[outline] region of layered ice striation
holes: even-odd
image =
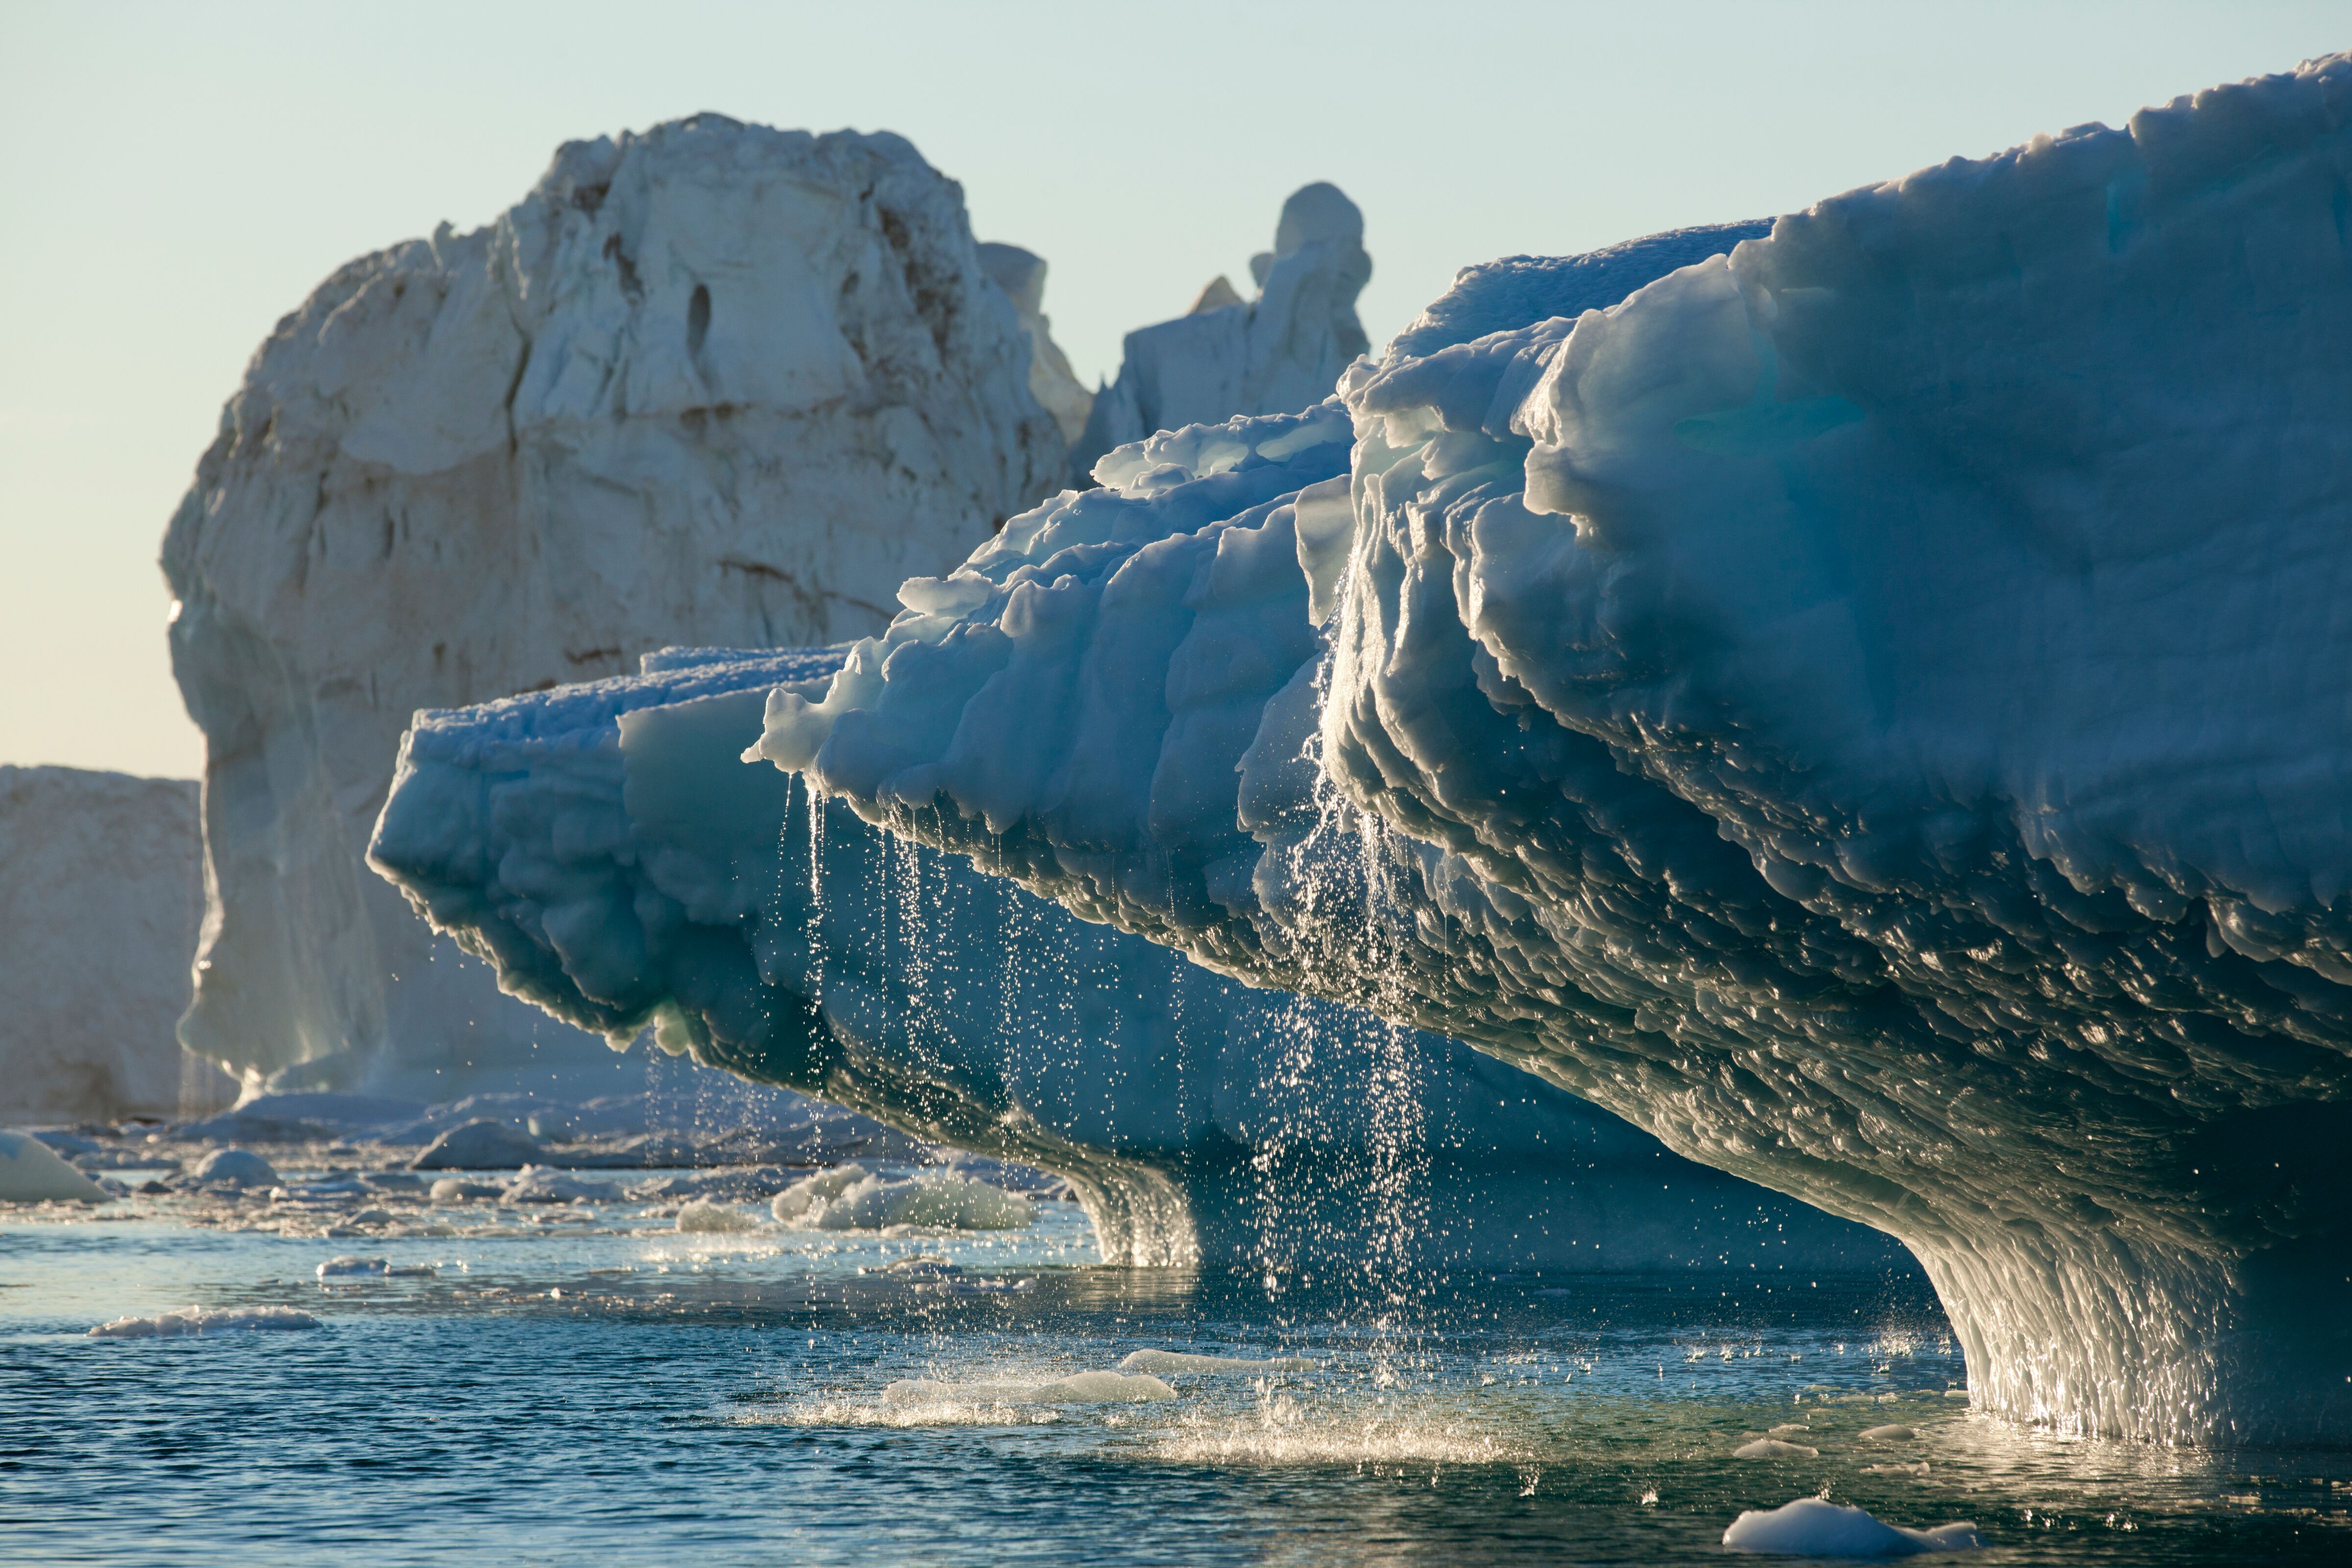
[[[1928,1267],[1965,1346],[1979,1406],[2083,1431],[2189,1441],[2352,1437],[2352,840],[2345,816],[2352,680],[2342,602],[2351,575],[2352,58],[2341,57],[1830,199],[1702,260],[1683,235],[1620,248],[1610,263],[1482,268],[1313,413],[1160,435],[1105,461],[1105,490],[1047,503],[936,583],[821,691],[772,699],[761,750],[879,824],[1253,982],[1328,995],[1472,1042],[1631,1119],[1679,1152],[1900,1236]],[[1347,474],[1299,485],[1301,443],[1352,439]],[[1621,299],[1643,253],[1679,268]]]
[[[782,132],[705,114],[635,134],[566,143],[532,192],[487,227],[405,243],[352,261],[281,321],[256,355],[164,542],[175,674],[207,744],[204,817],[208,906],[185,1041],[257,1079],[301,1065],[291,1088],[361,1082],[387,1058],[456,1071],[602,1048],[499,996],[491,976],[415,921],[362,860],[411,712],[632,669],[640,653],[675,642],[820,643],[880,629],[901,579],[950,566],[1065,474],[1065,437],[1030,391],[1043,319],[1008,299],[973,243],[960,191],[898,136]]]
[[[1369,346],[1354,305],[1371,273],[1360,209],[1335,185],[1316,182],[1292,194],[1279,215],[1274,249],[1252,258],[1258,294],[1247,301],[1222,277],[1212,282],[1187,314],[1127,334],[1119,375],[1094,398],[1085,429],[1070,451],[1074,482],[1083,487],[1095,482],[1095,465],[1105,454],[1159,431],[1243,415],[1292,412],[1328,397],[1341,372]]]
[[[1632,1127],[1465,1047],[1327,1003],[1246,988],[1144,940],[1083,920],[923,846],[878,834],[840,803],[814,804],[805,785],[740,754],[761,742],[772,689],[816,694],[858,651],[668,651],[647,658],[645,673],[417,718],[372,855],[435,922],[494,963],[509,992],[624,1042],[652,1022],[662,1044],[749,1078],[804,1090],[944,1143],[1040,1165],[1071,1179],[1113,1261],[1245,1268],[1284,1279],[1357,1268],[1391,1283],[1433,1263],[1580,1270],[1908,1268],[1886,1239],[1676,1157]],[[1293,443],[1288,466],[1240,481],[1278,490],[1345,466],[1345,419],[1271,421]],[[919,1193],[873,1183],[843,1199],[859,1172],[796,1205],[857,1224]],[[1083,510],[1111,528],[1132,509],[1099,491]]]

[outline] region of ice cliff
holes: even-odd
[[[934,850],[884,836],[775,770],[739,760],[761,736],[768,691],[782,683],[813,693],[843,664],[838,649],[770,653],[670,650],[648,658],[645,673],[417,718],[372,855],[434,921],[495,963],[507,988],[571,1021],[625,1041],[653,1022],[664,1045],[746,1077],[799,1089],[955,1146],[1036,1163],[1072,1178],[1113,1261],[1242,1267],[1282,1280],[1360,1268],[1391,1286],[1429,1265],[1765,1270],[1879,1267],[1900,1258],[1885,1239],[1676,1157],[1629,1126],[1465,1047],[1322,1002],[1246,989],[1139,938],[1086,922]],[[1344,442],[1302,447],[1290,479],[1344,466]]]
[[[0,1123],[175,1114],[181,1107],[184,1056],[173,1029],[187,1001],[203,904],[195,783],[58,767],[0,766]]]
[[[1280,213],[1274,249],[1252,258],[1258,296],[1244,302],[1223,277],[1211,283],[1189,314],[1127,334],[1118,378],[1095,398],[1085,429],[1070,452],[1075,484],[1089,485],[1097,458],[1159,431],[1243,415],[1294,412],[1329,396],[1340,372],[1369,347],[1354,303],[1371,274],[1360,209],[1334,185],[1317,182],[1291,195]]]
[[[1965,1346],[1979,1406],[2079,1431],[2188,1441],[2352,1439],[2352,837],[2346,818],[2352,640],[2340,608],[2352,571],[2352,58],[2340,57],[1832,198],[1619,299],[1598,282],[1686,236],[1574,264],[1480,268],[1316,412],[1160,435],[1097,468],[1108,487],[1019,517],[959,572],[902,591],[908,609],[819,690],[777,689],[760,750],[879,824],[1255,983],[1313,992],[1472,1042],[1635,1121],[1683,1153],[1900,1236],[1928,1267]],[[1352,440],[1345,475],[1297,484],[1302,442]]]
[[[781,132],[705,115],[630,136],[566,143],[532,192],[485,229],[406,243],[349,263],[286,319],[257,353],[164,542],[175,669],[190,712],[205,732],[205,849],[210,898],[194,1002],[180,1027],[191,1047],[256,1076],[310,1062],[324,1082],[351,1079],[383,1047],[479,1065],[568,1034],[498,994],[490,974],[429,934],[362,862],[410,713],[632,668],[639,653],[675,642],[811,644],[880,629],[901,579],[949,567],[1061,478],[1065,438],[1030,391],[1042,319],[1025,322],[976,253],[959,190],[896,136]]]

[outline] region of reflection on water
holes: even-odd
[[[674,1563],[677,1561],[1391,1563],[1677,1562],[1713,1552],[1735,1513],[1819,1493],[1908,1526],[1976,1520],[2003,1563],[2352,1561],[2352,1456],[2194,1454],[2055,1440],[1969,1415],[1957,1349],[1914,1279],[1467,1277],[1420,1281],[1406,1317],[1392,1294],[1092,1265],[1093,1241],[1071,1205],[1046,1204],[1034,1229],[990,1235],[676,1231],[668,1211],[625,1204],[419,1209],[363,1237],[263,1232],[157,1200],[96,1221],[8,1211],[0,1233],[0,1558],[45,1562],[313,1562],[345,1551],[396,1562]],[[94,1323],[187,1307],[295,1307],[321,1320],[315,1331],[122,1341],[87,1338]],[[1132,1402],[1085,1378],[1148,1348],[1284,1363],[1276,1369],[1158,1370],[1175,1399]],[[384,1258],[384,1271],[318,1276],[336,1255]],[[1735,1450],[1769,1437],[1784,1457],[1741,1460]],[[947,1394],[885,1397],[922,1379]]]

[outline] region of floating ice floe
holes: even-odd
[[[1188,1353],[1145,1348],[1130,1353],[1118,1363],[1122,1372],[1153,1373],[1202,1373],[1308,1372],[1316,1369],[1317,1363],[1304,1358],[1254,1359]]]
[[[544,1165],[525,1165],[502,1191],[505,1201],[516,1204],[562,1204],[580,1201],[606,1202],[617,1200],[620,1192],[614,1184],[583,1180]]]
[[[222,1184],[241,1187],[269,1187],[278,1184],[278,1173],[266,1158],[250,1151],[236,1148],[213,1150],[204,1156],[192,1173],[197,1183],[208,1184]]]
[[[316,1275],[320,1279],[360,1277],[383,1277],[391,1274],[392,1267],[387,1258],[374,1257],[340,1256],[317,1265]]]
[[[881,1229],[897,1225],[944,1229],[1000,1230],[1026,1228],[1034,1222],[1035,1207],[1026,1199],[951,1173],[923,1173],[906,1179],[890,1179],[853,1163],[807,1177],[777,1194],[771,1207],[776,1220],[789,1228],[803,1230]]]
[[[104,1202],[108,1195],[93,1180],[80,1173],[46,1144],[29,1134],[0,1131],[0,1201],[36,1202],[47,1200]]]
[[[959,1384],[926,1379],[903,1380],[890,1384],[882,1394],[885,1405],[955,1405],[1094,1404],[1157,1402],[1177,1399],[1176,1392],[1155,1375],[1127,1375],[1112,1371],[1090,1371],[1039,1385],[997,1383]]]
[[[123,1316],[89,1329],[88,1337],[121,1338],[173,1337],[226,1331],[296,1330],[321,1327],[320,1321],[309,1313],[284,1307],[215,1309],[193,1305],[151,1317]]]
[[[1733,1450],[1733,1458],[1744,1459],[1810,1458],[1818,1457],[1818,1448],[1771,1437],[1766,1437],[1748,1443]]]
[[[691,1200],[683,1205],[677,1215],[676,1227],[679,1232],[700,1233],[737,1233],[758,1229],[760,1221],[728,1205],[703,1200]]]
[[[1803,1498],[1769,1510],[1742,1511],[1724,1533],[1722,1545],[1734,1551],[1819,1557],[1890,1557],[1978,1548],[1986,1544],[1972,1522],[1952,1522],[1924,1531],[1886,1524],[1862,1509],[1834,1504],[1819,1498]]]
[[[1898,1424],[1890,1424],[1869,1428],[1859,1434],[1861,1440],[1872,1442],[1907,1442],[1916,1439],[1917,1432],[1910,1426]]]

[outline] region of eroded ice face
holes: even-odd
[[[1331,994],[1489,1047],[1628,1116],[1683,1151],[1896,1232],[1928,1261],[1994,1407],[2093,1430],[2189,1438],[2341,1434],[2352,1420],[2343,1184],[2352,857],[2340,805],[2350,716],[2337,616],[2352,483],[2340,459],[2352,319],[2337,196],[2352,166],[2352,61],[2339,58],[1833,199],[1600,310],[1460,342],[1417,337],[1341,384],[1352,435],[1343,531],[1317,516],[1339,487],[1249,491],[1277,463],[1246,422],[1163,437],[1096,496],[1033,516],[1027,538],[1088,520],[1087,543],[944,579],[824,692],[772,703],[763,750],[887,826],[1254,981]]]

